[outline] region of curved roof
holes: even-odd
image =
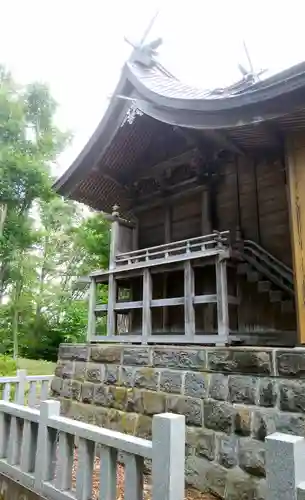
[[[257,82],[250,76],[226,88],[210,90],[198,89],[182,83],[175,78],[153,59],[148,48],[135,50],[130,60],[124,65],[120,79],[105,114],[93,135],[69,169],[55,183],[54,188],[60,193],[99,209],[109,211],[116,195],[109,195],[106,189],[115,191],[113,179],[107,181],[110,145],[124,134],[132,134],[132,125],[129,132],[123,133],[121,129],[132,103],[135,109],[146,116],[172,126],[210,131],[226,130],[235,137],[250,135],[254,125],[270,120],[287,120],[287,116],[296,113],[298,127],[301,121],[305,127],[305,66],[305,62],[297,65],[270,78]],[[90,176],[91,188],[80,188],[79,184]],[[93,195],[94,185],[99,182],[102,186],[100,192]],[[105,198],[102,203],[95,203],[96,195]],[[294,121],[289,119],[288,124],[291,129]],[[124,186],[117,186],[118,191],[124,191]],[[133,133],[133,141],[138,140]],[[152,126],[147,119],[148,127]],[[298,114],[301,109],[301,119]]]

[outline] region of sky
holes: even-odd
[[[237,0],[54,0],[0,0],[1,14],[0,47],[0,62],[5,64],[19,82],[24,83],[39,81],[48,83],[52,93],[59,105],[56,121],[59,126],[72,132],[74,137],[71,145],[59,158],[57,172],[58,176],[66,169],[81,151],[102,117],[120,75],[120,71],[131,50],[124,37],[135,43],[140,41],[152,17],[158,9],[158,15],[147,41],[162,36],[163,43],[159,50],[159,61],[181,80],[199,87],[209,88],[227,85],[240,78],[238,62],[248,67],[243,45],[245,39],[255,70],[266,69],[273,73],[281,70],[305,59],[304,10],[301,0],[280,1],[268,0],[257,0],[253,2]]]

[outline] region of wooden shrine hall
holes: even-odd
[[[233,343],[283,345],[305,344],[305,62],[262,81],[250,74],[230,87],[207,91],[182,84],[159,64],[152,44],[134,50],[124,67],[106,113],[83,151],[54,186],[58,193],[105,213],[111,221],[110,269],[92,270],[90,292],[88,324],[88,341],[185,344],[226,344]],[[108,284],[108,304],[99,303],[97,290],[101,284]],[[101,326],[107,322],[107,334],[102,334]]]

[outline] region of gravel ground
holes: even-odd
[[[210,494],[204,494],[197,490],[193,488],[186,488],[185,495],[185,499],[190,500],[216,500],[216,497]],[[93,492],[92,500],[98,500],[99,490],[99,478],[100,462],[99,458],[96,458],[94,463],[93,484]],[[117,500],[124,500],[124,468],[122,465],[118,465],[117,470]],[[151,500],[151,493],[150,476],[144,476],[144,491],[143,500]],[[75,455],[73,467],[73,487],[75,484],[76,473],[77,465],[77,455]]]

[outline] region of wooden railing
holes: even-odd
[[[99,474],[99,499],[116,500],[116,471],[119,452],[123,452],[125,473],[124,500],[140,500],[143,496],[144,459],[152,459],[152,500],[184,500],[185,423],[185,417],[180,415],[164,414],[153,417],[152,430],[152,441],[124,434],[96,426],[83,423],[60,416],[60,404],[56,401],[41,402],[40,411],[0,400],[0,473],[6,475],[47,499],[72,500],[87,500],[92,499],[94,462],[96,455],[100,457]],[[72,472],[75,465],[75,440],[77,440],[77,468],[74,482]]]
[[[118,254],[115,258],[115,263],[116,267],[129,267],[137,264],[144,263],[147,265],[152,262],[166,260],[182,260],[184,255],[187,258],[198,257],[198,255],[207,254],[212,251],[223,250],[224,248],[229,246],[229,231],[224,231],[222,232],[215,232],[211,234],[174,242],[169,243],[138,250]]]

